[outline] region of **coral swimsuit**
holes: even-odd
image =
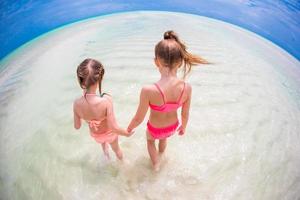
[[[107,117],[105,117],[100,120],[86,120],[87,124],[88,123],[90,131],[90,135],[96,140],[96,142],[103,144],[104,143],[112,143],[116,138],[117,140],[118,135],[112,132],[112,130],[109,130],[105,132],[98,132],[99,127],[101,124],[106,118]],[[85,94],[88,95],[97,95],[95,94]]]
[[[154,84],[160,93],[163,99],[163,104],[158,106],[159,105],[154,105],[150,103],[149,104],[150,108],[155,111],[167,113],[168,112],[175,111],[182,106],[182,102],[181,101],[185,88],[185,82],[181,93],[177,101],[175,102],[166,102],[164,93],[162,91],[158,84]],[[163,139],[168,137],[172,135],[176,130],[179,125],[179,121],[177,120],[175,123],[165,127],[154,127],[148,120],[147,125],[147,127],[148,131],[154,139]]]
[[[99,127],[101,123],[104,119],[100,121],[96,120],[93,120],[87,121],[89,125],[90,129],[90,134],[96,141],[97,142],[102,144],[103,143],[111,143],[119,136],[111,131],[113,130],[109,130],[103,133],[97,132],[98,128]]]

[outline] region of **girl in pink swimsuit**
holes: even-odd
[[[77,67],[77,76],[80,86],[84,92],[83,96],[75,100],[73,105],[74,117],[74,127],[78,130],[81,126],[81,119],[87,122],[89,126],[90,134],[95,140],[97,142],[101,144],[106,157],[109,158],[109,151],[108,153],[109,144],[116,155],[118,159],[122,160],[123,155],[118,143],[118,134],[126,136],[129,136],[129,134],[126,130],[119,127],[116,121],[113,110],[113,105],[111,96],[101,92],[101,85],[104,73],[104,69],[101,63],[96,60],[92,59],[86,59]],[[100,97],[96,93],[97,89],[99,89]]]
[[[155,48],[155,58],[154,60],[161,77],[159,81],[153,84],[143,87],[140,94],[140,102],[136,113],[128,127],[127,131],[131,132],[135,128],[143,121],[149,107],[150,107],[150,116],[147,125],[147,129],[146,133],[147,137],[147,148],[155,171],[159,170],[158,155],[164,153],[167,143],[167,138],[178,131],[179,135],[184,135],[188,120],[192,89],[190,84],[186,83],[181,79],[177,77],[177,72],[180,67],[183,66],[183,79],[191,70],[192,65],[201,64],[207,64],[207,61],[186,51],[186,46],[181,42],[176,34],[172,31],[168,31],[164,33],[164,39],[157,44]],[[177,115],[177,111],[181,106],[181,122],[179,122]],[[157,150],[155,144],[155,139],[159,140],[158,151]]]

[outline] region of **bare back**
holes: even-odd
[[[149,104],[157,105],[161,105],[168,102],[177,102],[180,96],[180,103],[184,104],[189,97],[190,93],[190,87],[188,84],[185,89],[185,85],[183,81],[178,79],[173,79],[171,80],[165,81],[161,81],[157,82],[161,91],[154,85],[147,86],[148,90],[148,94]],[[150,115],[149,120],[153,125],[157,127],[162,127],[170,125],[168,124],[173,124],[178,120],[177,111],[164,112],[160,112],[152,109],[150,111]],[[164,103],[164,99],[165,97],[165,101]]]
[[[104,96],[106,97],[100,97],[96,95],[92,95],[92,96],[87,95],[86,97],[81,97],[74,101],[74,111],[80,118],[81,119],[88,122],[91,121],[97,121],[101,122],[97,128],[97,132],[104,132],[108,130],[109,129],[107,116],[110,104],[109,101],[110,101],[110,97]],[[91,131],[95,132],[95,129]]]

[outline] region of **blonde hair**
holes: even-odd
[[[81,62],[80,64],[77,68],[77,77],[81,88],[84,89],[88,90],[90,86],[96,84],[98,81],[99,83],[99,92],[101,96],[101,89],[102,81],[105,71],[103,65],[98,61],[94,59],[88,58]]]
[[[183,62],[183,67],[184,79],[191,70],[192,66],[199,64],[208,64],[208,62],[204,59],[199,56],[190,53],[186,50],[187,48],[183,42],[182,42],[174,31],[166,31],[164,34],[164,39],[159,42],[155,47],[155,54],[156,58],[159,58],[162,62],[163,66],[167,67],[171,69]]]

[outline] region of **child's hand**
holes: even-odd
[[[178,134],[180,135],[184,135],[185,131],[185,130],[182,126],[178,126],[180,127],[177,129]]]
[[[135,132],[135,131],[131,129],[127,128],[128,135],[126,136],[129,137]]]

